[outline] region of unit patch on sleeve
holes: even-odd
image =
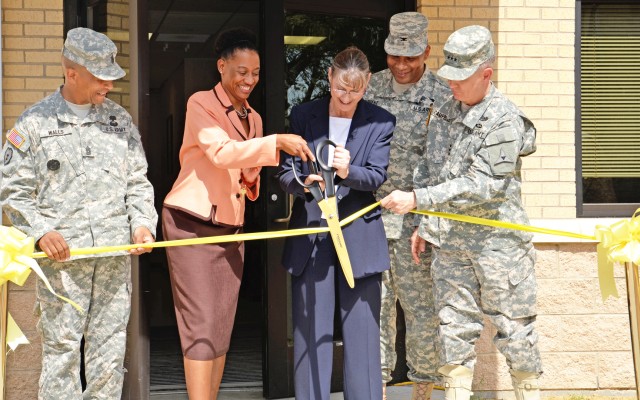
[[[12,158],[13,154],[13,150],[11,147],[7,147],[4,154],[4,165],[8,165],[10,162]]]
[[[14,128],[11,129],[11,130],[7,132],[6,137],[9,142],[15,147],[19,149],[25,142],[25,138],[19,131]]]

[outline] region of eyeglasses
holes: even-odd
[[[340,97],[342,97],[346,95],[352,95],[352,97],[357,97],[363,94],[363,90],[354,90],[348,91],[344,89],[336,88],[331,89]]]

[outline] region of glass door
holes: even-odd
[[[265,49],[263,55],[265,60],[266,78],[265,122],[266,132],[285,132],[288,127],[288,116],[292,106],[328,95],[327,73],[331,60],[338,52],[351,45],[357,46],[368,56],[373,72],[386,68],[386,55],[383,49],[383,44],[388,32],[388,18],[396,12],[415,10],[415,1],[372,0],[368,1],[336,0],[269,1],[268,7],[263,3]],[[280,264],[283,240],[272,241],[266,244],[263,252],[266,264],[264,293],[266,297],[265,320],[265,380],[264,393],[267,398],[293,397],[293,372],[292,359],[293,347],[290,311],[290,289],[288,277]],[[267,201],[265,223],[268,230],[286,230],[290,203],[289,198],[281,190],[273,177],[277,171],[274,167],[265,172],[269,183],[261,197]],[[339,324],[334,334],[334,364],[332,380],[332,391],[342,391],[342,345]]]

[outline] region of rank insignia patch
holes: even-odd
[[[19,132],[14,128],[7,132],[6,139],[15,147],[19,149],[25,142],[25,137]]]

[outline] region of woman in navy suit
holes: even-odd
[[[343,229],[355,280],[355,289],[349,287],[340,267],[331,237],[328,233],[286,238],[282,265],[292,274],[292,314],[294,333],[294,360],[295,396],[297,400],[329,400],[333,354],[334,311],[339,309],[344,348],[344,395],[346,400],[369,400],[382,399],[381,384],[379,321],[381,292],[381,272],[388,269],[390,263],[380,211],[378,206]],[[339,217],[342,219],[375,202],[374,191],[386,180],[390,142],[395,125],[395,117],[383,109],[362,99],[371,75],[367,58],[359,49],[350,46],[336,56],[328,73],[331,96],[294,107],[290,115],[291,131],[304,137],[313,151],[323,140],[330,139],[338,145],[330,154],[328,163],[336,169],[335,180]],[[296,158],[285,156],[280,165],[279,181],[284,190],[295,195],[289,229],[327,226],[315,199],[294,179],[292,164],[305,184],[322,180],[320,176],[310,173],[307,164]]]

